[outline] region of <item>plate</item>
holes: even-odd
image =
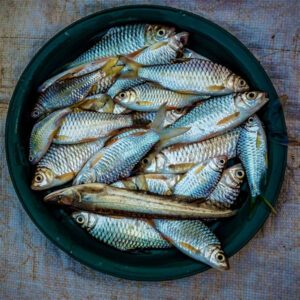
[[[9,106],[6,125],[6,146],[7,162],[12,181],[19,199],[28,214],[39,229],[56,245],[77,260],[86,265],[99,271],[119,277],[135,280],[170,280],[192,275],[207,270],[208,266],[184,256],[175,249],[128,252],[121,252],[95,240],[73,222],[67,213],[63,209],[46,206],[41,200],[44,193],[31,191],[30,186],[33,170],[28,161],[28,150],[29,138],[33,123],[30,113],[36,100],[37,87],[48,78],[59,68],[86,49],[92,44],[94,36],[113,26],[131,23],[146,22],[171,24],[182,30],[190,32],[190,40],[189,47],[210,58],[228,67],[247,80],[252,89],[266,91],[271,101],[258,113],[265,125],[268,140],[269,154],[269,165],[267,183],[263,194],[271,203],[275,204],[283,181],[286,166],[287,150],[286,143],[287,137],[284,117],[278,96],[268,76],[260,64],[246,47],[232,35],[217,25],[201,17],[185,11],[167,7],[139,5],[120,7],[102,11],[86,17],[72,24],[60,32],[45,44],[30,62],[21,77],[16,87]],[[262,226],[270,213],[268,208],[262,203],[258,204],[253,214],[249,218],[248,188],[241,193],[240,199],[244,203],[235,217],[214,224],[214,230],[222,242],[226,255],[230,257],[240,250],[255,234]]]

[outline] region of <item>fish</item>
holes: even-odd
[[[71,108],[66,108],[61,110],[56,111],[50,114],[34,125],[34,126],[31,132],[29,144],[29,155],[28,159],[31,164],[37,164],[47,151],[51,144],[56,133],[59,129],[64,118],[66,116],[71,112]]]
[[[248,183],[250,188],[251,196],[254,198],[262,194],[262,190],[266,182],[268,163],[267,140],[263,125],[257,115],[253,115],[243,124],[237,146],[238,157],[239,157],[244,168],[247,176]]]
[[[132,115],[134,125],[139,126],[143,126],[147,125],[153,121],[155,119],[157,112],[138,112],[134,111],[130,114]],[[166,112],[166,116],[162,127],[166,127],[172,124],[177,120],[183,116],[189,111],[189,107],[184,107],[186,108],[181,108],[174,110],[168,111]]]
[[[182,197],[153,195],[147,194],[143,192],[117,188],[101,183],[91,183],[78,185],[55,191],[45,196],[43,199],[46,203],[69,207],[73,209],[89,211],[94,213],[107,214],[111,214],[115,213],[119,215],[140,216],[147,218],[160,217],[193,219],[198,218],[223,218],[230,217],[236,214],[236,210],[226,209],[228,210],[206,207],[202,207],[201,199],[195,203],[188,203]]]
[[[192,50],[188,48],[185,48],[183,49],[182,58],[192,58],[206,60],[210,60],[210,59]]]
[[[152,152],[144,158],[138,166],[136,172],[139,173],[151,173],[174,174],[180,174],[185,173],[197,164],[204,161],[220,155],[226,155],[230,159],[236,157],[236,148],[241,128],[237,127],[219,136],[199,142],[191,143],[190,144],[174,145],[161,150],[159,153],[155,152]]]
[[[165,107],[162,107],[158,113],[156,118],[151,125],[151,127],[145,132],[134,132],[124,137],[115,139],[115,141],[107,146],[90,158],[76,177],[72,183],[76,185],[79,184],[97,182],[110,184],[119,179],[128,177],[135,166],[151,149],[158,141],[170,138],[175,135],[187,131],[181,128],[174,131],[168,129],[164,130],[160,128],[165,116]]]
[[[125,57],[119,58],[130,67],[130,70],[120,75],[120,78],[139,78],[154,82],[166,88],[179,92],[192,93],[209,96],[217,96],[224,95],[236,92],[243,92],[248,90],[249,86],[245,79],[235,74],[226,67],[208,60],[188,58],[178,59],[171,64],[158,64],[150,66],[139,64]]]
[[[207,97],[200,97],[199,95],[191,94],[184,94],[176,92],[154,85],[150,83],[144,83],[123,91],[122,91],[115,96],[113,100],[117,103],[129,109],[136,111],[149,112],[153,111],[157,111],[162,104],[166,103],[166,109],[169,110],[180,108],[194,104],[194,103],[205,99]]]
[[[108,113],[101,113],[90,111],[78,110],[74,110],[64,118],[62,122],[61,126],[52,141],[57,144],[70,144],[86,142],[92,141],[98,139],[98,138],[107,136],[115,130],[126,127],[130,127],[133,123],[131,115],[123,115]]]
[[[124,179],[111,184],[111,186],[131,190],[143,191],[155,194],[162,195],[173,195],[173,189],[177,182],[181,179],[181,175],[171,174],[144,174],[135,176]]]
[[[180,136],[175,137],[158,145],[161,149],[168,146],[179,143],[186,143],[197,142],[211,138],[221,134],[233,128],[238,126],[246,120],[250,116],[260,109],[263,105],[267,103],[269,99],[267,98],[265,93],[261,92],[252,91],[249,92],[233,94],[209,99],[198,105],[185,115],[170,126],[170,128],[175,128],[190,127],[190,130]]]
[[[174,220],[154,219],[153,221],[155,229],[157,229],[165,239],[183,253],[192,258],[219,270],[229,270],[229,264],[224,252],[222,249],[220,241],[212,231],[202,222],[198,220]]]
[[[220,179],[222,171],[226,164],[227,160],[227,156],[218,156],[197,165],[187,172],[175,186],[173,190],[174,195],[184,196],[188,197],[192,200],[200,198],[207,198],[215,187]]]
[[[52,144],[47,152],[38,163],[34,175],[31,186],[32,190],[43,190],[64,184],[73,179],[80,170],[84,164],[92,155],[103,147],[107,138],[101,138],[98,140],[93,142],[70,145],[58,145]]]
[[[83,211],[81,211],[72,213],[72,217],[75,221],[77,223],[91,235],[98,240],[121,251],[125,251],[137,249],[158,248],[170,248],[173,246],[163,238],[161,236],[146,220],[142,219],[129,218],[118,216],[106,216]]]
[[[240,192],[240,188],[242,183],[245,176],[245,173],[241,164],[240,163],[232,166],[224,170],[220,180],[216,186],[208,197],[206,202],[210,205],[214,205],[219,208],[229,208],[234,205]]]
[[[96,44],[82,54],[80,56],[67,66],[69,68],[99,59],[101,58],[122,55],[136,55],[145,48],[155,43],[165,41],[169,39],[169,37],[175,33],[175,28],[168,26],[156,24],[132,24],[128,25],[120,26],[110,28],[101,38]]]
[[[169,63],[174,60],[186,44],[187,43],[189,34],[186,32],[182,32],[177,34],[170,37],[168,41],[156,43],[146,48],[134,57],[132,59],[138,63],[146,65],[150,65],[160,63]],[[118,80],[111,86],[107,92],[111,97],[115,97],[118,93],[122,91],[144,82],[144,80],[139,78],[135,79],[124,79],[118,78]],[[125,66],[121,73],[123,73],[129,70],[129,67]]]

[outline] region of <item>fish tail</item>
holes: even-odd
[[[134,79],[138,77],[139,70],[143,65],[136,62],[128,58],[128,57],[123,56],[119,59],[124,63],[130,68],[120,75],[121,80],[122,79]]]

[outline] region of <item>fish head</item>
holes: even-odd
[[[88,231],[92,229],[95,225],[97,221],[96,217],[94,214],[83,211],[78,211],[80,212],[73,212],[72,214],[72,218],[83,228],[87,229]]]
[[[207,246],[204,252],[204,260],[206,260],[209,265],[220,270],[227,270],[229,269],[229,265],[228,260],[225,255],[219,244],[218,245],[211,244]]]
[[[79,172],[75,178],[73,182],[73,185],[78,185],[87,183],[91,183],[96,182],[96,174],[94,169],[83,170],[82,168],[82,171]]]
[[[155,154],[157,153],[152,153],[150,154],[142,160],[139,166],[138,171],[141,173],[156,173],[165,169],[166,157],[161,153]]]
[[[181,32],[171,37],[168,43],[170,47],[176,51],[180,50],[181,49],[187,44],[189,36],[189,33],[187,32]]]
[[[257,116],[255,115],[251,115],[244,124],[244,129],[251,133],[257,133],[259,131],[260,127],[260,122]]]
[[[235,74],[230,74],[226,80],[225,83],[225,87],[229,89],[234,91],[235,92],[243,92],[248,90],[249,89],[249,85],[247,84],[246,80],[245,80],[239,76]]]
[[[237,188],[242,183],[245,176],[245,172],[241,164],[237,164],[228,169],[229,174],[231,183],[235,185]]]
[[[175,32],[175,27],[168,26],[164,25],[148,25],[146,28],[146,39],[148,44],[154,44],[154,43],[168,40]]]
[[[45,111],[45,110],[41,105],[37,104],[34,108],[32,112],[31,113],[31,117],[35,119],[36,119],[42,116]]]
[[[56,191],[53,192],[44,197],[44,201],[46,202],[53,203],[61,205],[71,205],[74,203],[80,203],[82,199],[81,194],[81,186],[77,187],[78,186],[74,186]]]
[[[41,167],[36,170],[35,175],[33,179],[31,184],[31,188],[34,190],[42,190],[55,186],[54,182],[55,180],[55,175],[53,171],[52,170],[45,167]]]
[[[137,97],[136,92],[132,89],[128,89],[130,90],[122,91],[115,96],[113,100],[114,100],[114,102],[122,105],[123,104],[135,103],[137,101]]]
[[[256,91],[249,91],[251,92],[246,92],[239,94],[235,95],[235,100],[236,106],[243,110],[248,111],[246,112],[254,113],[259,109],[265,104],[267,103],[269,99],[268,98],[266,94],[267,93]]]
[[[44,150],[43,152],[42,149],[38,150],[39,149],[35,149],[38,147],[31,147],[30,146],[28,159],[30,163],[34,165],[35,164],[41,159],[44,154]]]
[[[210,165],[214,171],[221,172],[225,166],[227,162],[228,159],[227,156],[223,155],[219,156],[218,156],[212,159],[211,158]]]

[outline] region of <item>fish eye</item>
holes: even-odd
[[[145,164],[148,164],[149,162],[150,161],[146,158],[145,158],[141,161]]]
[[[32,113],[33,118],[34,117],[38,117],[39,113],[37,110],[34,110]]]
[[[221,165],[222,163],[222,165],[225,164],[225,160],[224,159],[220,159],[219,161]]]
[[[122,98],[126,97],[125,96],[125,93],[123,92],[122,92],[118,95]]]
[[[163,29],[159,29],[158,32],[158,36],[163,36],[165,34],[165,30]]]
[[[244,176],[244,172],[240,170],[236,172],[236,175],[238,178],[242,178]]]
[[[245,86],[246,85],[246,81],[242,79],[239,80],[239,85],[241,86]]]
[[[224,262],[225,260],[225,256],[223,254],[219,253],[216,257],[219,262]]]
[[[177,108],[175,111],[175,112],[180,113],[181,113],[185,110],[182,108]]]
[[[33,161],[33,156],[31,155],[30,154],[29,159],[30,162]]]
[[[247,97],[248,95],[248,99],[255,99],[256,95],[256,93],[255,92],[252,92],[248,93]]]
[[[253,117],[249,117],[248,120],[251,124],[254,120],[254,118]]]
[[[83,224],[84,222],[84,217],[80,215],[76,217],[76,221],[80,224]]]
[[[35,176],[35,181],[39,183],[43,180],[43,179],[42,175],[39,175],[39,174]]]

